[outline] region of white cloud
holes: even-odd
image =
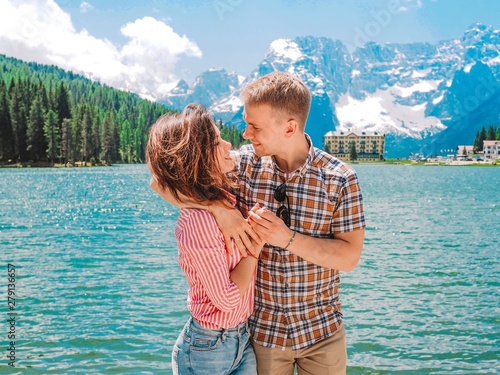
[[[424,5],[423,4],[422,0],[416,0],[414,1],[411,2],[418,8],[420,8]]]
[[[173,71],[181,55],[201,57],[202,53],[196,43],[185,36],[180,36],[168,25],[151,17],[145,17],[124,25],[120,32],[130,40],[121,48],[107,39],[99,39],[89,34],[87,30],[75,30],[70,17],[52,0],[25,0],[21,1],[9,0],[0,0],[0,53],[28,61],[33,61],[44,64],[54,64],[64,69],[84,74],[93,79],[117,88],[135,92],[149,98],[160,98],[177,80]]]
[[[158,95],[164,94],[169,87],[165,87],[165,83],[176,81],[173,71],[180,55],[184,54],[188,56],[201,57],[201,52],[197,45],[185,36],[180,36],[168,25],[151,17],[144,17],[126,25],[121,28],[122,34],[131,39],[121,50],[122,61],[127,64],[134,76],[140,76],[145,85],[155,87],[160,91]]]
[[[398,8],[399,12],[406,12],[410,11],[410,7],[419,9],[423,7],[423,1],[421,0],[405,0],[408,6],[402,5]],[[436,1],[438,0],[434,0]]]
[[[90,10],[94,9],[94,7],[92,5],[85,1],[83,1],[80,5],[80,12],[82,13],[86,13]]]

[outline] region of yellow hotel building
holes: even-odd
[[[337,131],[330,131],[324,135],[324,140],[323,149],[339,159],[346,161],[350,161],[350,154],[351,144],[354,143],[357,155],[357,160],[362,161],[378,161],[384,159],[385,143],[385,135],[374,132],[362,132],[359,134],[349,130],[345,131],[339,130]]]

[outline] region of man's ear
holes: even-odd
[[[285,131],[285,135],[289,137],[293,135],[297,132],[298,128],[298,124],[296,120],[295,119],[291,119],[287,121],[287,123]]]

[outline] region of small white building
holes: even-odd
[[[461,145],[457,147],[457,152],[456,156],[459,157],[464,157],[462,156],[468,157],[473,155],[474,153],[474,147],[471,145]]]
[[[500,140],[487,140],[483,141],[483,148],[484,158],[487,159],[493,159],[500,158]]]

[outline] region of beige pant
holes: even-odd
[[[345,332],[343,324],[333,336],[318,342],[308,348],[296,350],[292,350],[291,346],[286,346],[284,351],[282,348],[266,348],[253,342],[253,346],[257,359],[258,375],[293,375],[295,365],[297,363],[298,375],[345,375],[347,359]]]

